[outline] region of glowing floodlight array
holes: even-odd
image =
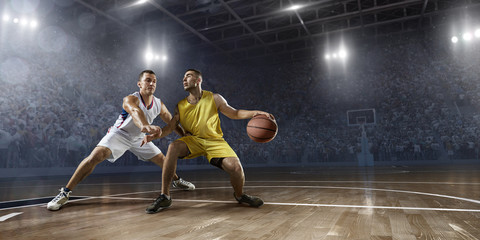
[[[136,1],[133,5],[139,5],[144,4],[149,1],[147,0],[140,0]]]
[[[341,49],[336,52],[332,52],[325,54],[325,58],[327,61],[334,60],[346,60],[348,56],[347,51],[345,49]]]
[[[452,36],[451,41],[453,43],[457,43],[461,40],[465,42],[469,42],[473,40],[480,40],[480,28],[478,29],[477,29],[473,32],[466,32],[462,34],[460,35],[462,36]]]
[[[299,9],[303,7],[302,5],[293,5],[287,8],[285,9],[289,11],[294,11]]]
[[[38,24],[37,20],[33,19],[30,19],[26,17],[22,17],[20,18],[15,16],[11,16],[7,14],[4,14],[2,18],[3,22],[21,26],[22,27],[29,27],[33,29],[37,27],[38,25]]]
[[[165,54],[159,54],[151,51],[147,51],[145,54],[145,60],[149,63],[156,61],[162,61],[164,62],[168,60],[168,56]]]

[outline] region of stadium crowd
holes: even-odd
[[[360,148],[361,128],[347,125],[347,110],[376,109],[376,123],[365,127],[370,149],[376,162],[423,161],[454,161],[458,159],[478,159],[480,146],[479,129],[480,84],[479,55],[460,57],[451,51],[423,45],[421,41],[409,41],[397,44],[384,44],[367,50],[343,71],[316,61],[260,66],[197,63],[193,66],[175,66],[167,78],[170,82],[159,81],[156,95],[165,101],[171,113],[176,102],[185,96],[179,84],[184,70],[191,67],[200,68],[205,78],[203,88],[220,93],[233,107],[265,110],[275,115],[279,126],[277,137],[272,142],[261,144],[249,140],[245,128],[247,120],[231,120],[221,116],[225,137],[246,166],[287,164],[346,163],[355,161]],[[13,48],[0,48],[0,168],[55,167],[74,167],[92,150],[120,113],[122,98],[137,89],[135,75],[143,69],[121,60],[128,55],[109,56],[99,47],[87,46],[88,51],[72,50],[67,54],[39,49],[33,43]],[[114,164],[127,166],[151,164],[138,161],[133,154],[127,154]],[[171,135],[155,142],[164,152],[177,135]],[[207,160],[201,158],[178,162],[185,165],[205,164]],[[178,86],[174,92],[165,89]],[[21,66],[12,70],[10,65]]]

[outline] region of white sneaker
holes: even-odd
[[[69,195],[73,192],[71,191],[66,192],[64,188],[61,188],[59,194],[47,204],[47,209],[53,211],[59,210],[60,208],[68,202],[69,198]]]
[[[182,179],[183,178],[180,178],[177,180],[172,181],[172,185],[174,188],[178,188],[183,190],[190,191],[195,189],[195,185],[190,182],[187,181]]]

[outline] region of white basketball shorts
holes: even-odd
[[[151,142],[148,143],[140,147],[142,139],[132,141],[125,136],[118,132],[114,132],[110,131],[101,139],[97,146],[103,146],[109,148],[113,153],[106,159],[113,163],[119,158],[128,150],[137,156],[140,160],[147,161],[161,153],[161,150]]]

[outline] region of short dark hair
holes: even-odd
[[[142,78],[145,73],[150,74],[157,75],[151,70],[146,70],[142,71],[139,75],[138,81],[141,81]]]
[[[199,70],[195,69],[191,68],[193,69],[187,69],[187,71],[185,72],[191,71],[195,72],[197,75],[197,77],[201,77],[202,75],[202,74]]]

